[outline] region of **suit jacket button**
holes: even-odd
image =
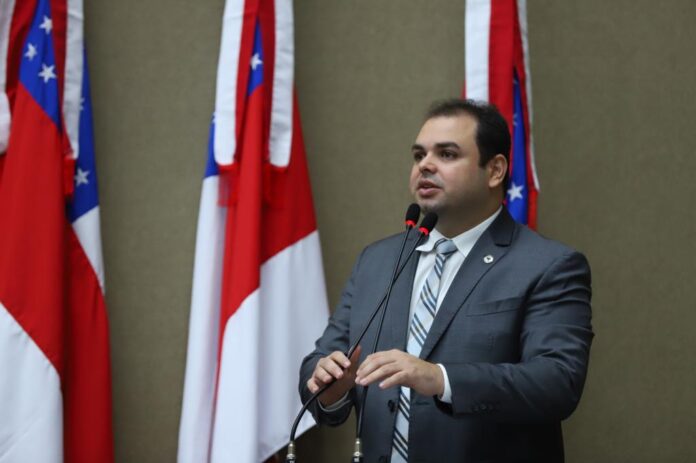
[[[387,403],[389,411],[393,413],[396,409],[396,404],[394,400],[389,400]]]
[[[487,408],[486,404],[481,404],[480,407],[481,411],[485,411]]]

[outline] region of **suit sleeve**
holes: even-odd
[[[355,287],[356,276],[359,270],[360,262],[364,253],[364,250],[353,268],[351,276],[343,290],[339,303],[330,318],[327,326],[323,334],[316,342],[314,351],[305,357],[300,368],[300,376],[299,391],[302,402],[306,403],[312,395],[306,385],[314,370],[319,359],[337,350],[346,353],[349,347],[349,333],[350,315]],[[335,410],[329,407],[330,411],[325,410],[320,407],[317,400],[309,408],[317,423],[335,426],[342,424],[348,417],[354,402],[354,393],[355,389],[351,389],[343,405]]]
[[[440,408],[455,414],[477,414],[497,421],[524,422],[538,422],[559,421],[568,417],[578,404],[585,381],[590,347],[593,336],[591,325],[591,281],[589,265],[583,254],[572,252],[556,259],[542,275],[528,296],[520,334],[520,363],[491,364],[487,363],[445,363],[452,389],[452,405],[438,402]]]

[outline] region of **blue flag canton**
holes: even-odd
[[[246,92],[247,98],[263,83],[263,52],[261,31],[259,22],[257,21],[255,27],[254,38],[248,83]],[[204,178],[212,176],[218,175],[219,169],[215,159],[214,149],[215,131],[215,115],[213,115],[209,131],[206,168],[204,174]]]
[[[83,74],[79,123],[79,156],[76,161],[74,179],[74,191],[72,200],[68,205],[68,219],[73,222],[98,205],[98,195],[92,117],[92,109],[90,93],[90,84],[87,65],[86,54],[83,52]]]
[[[506,197],[508,210],[515,220],[524,224],[528,224],[528,196],[527,147],[524,120],[524,116],[521,92],[519,80],[515,73],[513,83],[513,97],[514,101],[513,120],[513,138],[511,158],[512,170]]]
[[[261,31],[259,22],[257,21],[255,26],[254,41],[252,55],[250,62],[250,70],[247,91],[247,96],[250,96],[257,87],[263,83],[263,61],[264,57],[262,43]]]
[[[39,0],[23,49],[22,60],[20,66],[20,81],[55,124],[60,128],[60,116],[58,92],[58,83],[55,54],[52,34],[53,24],[48,0]]]

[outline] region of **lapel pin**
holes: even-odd
[[[494,261],[494,257],[491,255],[486,255],[483,259],[483,261],[487,264],[489,264],[493,262]]]

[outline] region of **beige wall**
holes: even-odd
[[[541,180],[540,231],[585,251],[593,267],[595,340],[586,391],[581,406],[565,426],[568,462],[681,462],[696,459],[696,370],[694,366],[696,310],[691,292],[696,274],[696,221],[693,216],[696,129],[696,60],[694,56],[696,4],[690,1],[571,1],[530,0],[529,18],[537,165]],[[94,1],[86,2],[87,40],[92,80],[114,376],[116,460],[123,463],[174,462],[183,378],[196,216],[209,120],[213,106],[215,74],[223,0]],[[305,0],[296,2],[297,83],[331,302],[335,302],[357,252],[370,241],[398,230],[407,195],[408,149],[417,131],[422,111],[432,99],[459,94],[463,73],[463,0],[361,0],[345,1]],[[313,430],[299,442],[307,462],[348,460],[352,427]]]

